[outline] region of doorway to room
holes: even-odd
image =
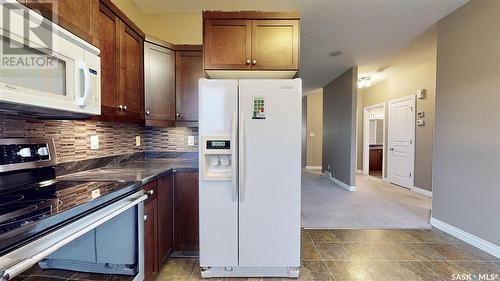
[[[386,110],[385,103],[375,104],[364,108],[363,121],[363,151],[367,151],[370,153],[363,153],[363,174],[372,176],[380,179],[384,178],[385,172],[385,161],[386,157],[385,148],[385,144],[386,124],[385,120]]]

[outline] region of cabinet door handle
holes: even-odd
[[[150,110],[146,110],[146,115],[150,115],[151,114]]]
[[[257,64],[257,60],[255,59],[253,59],[252,62],[253,65],[256,65]]]
[[[250,65],[251,61],[252,60],[248,59],[246,61],[246,65]]]
[[[148,217],[147,215],[144,215],[144,221],[146,221]]]
[[[123,108],[126,112],[127,110],[128,109],[126,105],[124,105]]]
[[[390,151],[394,151],[394,148],[390,148]]]
[[[119,110],[123,110],[123,105],[119,105],[118,108]]]

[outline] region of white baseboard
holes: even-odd
[[[417,193],[425,196],[428,197],[432,198],[432,192],[418,187],[413,186],[413,187],[410,188],[410,190]]]
[[[329,180],[333,183],[346,190],[350,192],[352,192],[356,191],[356,187],[354,186],[350,186],[339,180],[331,176],[330,172],[326,171],[322,173],[322,176]]]
[[[430,222],[432,226],[445,232],[457,238],[490,254],[500,259],[500,246],[494,244],[469,233],[449,224],[448,224],[433,217],[432,216]]]
[[[317,169],[321,170],[322,168],[322,166],[307,166],[306,164],[305,169],[319,170]]]
[[[356,186],[350,186],[339,180],[335,178],[331,178],[332,182],[344,189],[350,192],[352,192],[356,191]]]
[[[363,174],[363,170],[356,170],[356,173],[361,174]]]

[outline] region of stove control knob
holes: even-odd
[[[48,154],[48,148],[46,147],[42,147],[37,150],[37,154],[40,156],[48,156],[49,152]]]
[[[31,157],[31,149],[29,148],[24,148],[20,149],[17,153],[18,156],[25,157]]]

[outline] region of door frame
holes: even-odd
[[[416,123],[416,95],[411,95],[399,98],[388,101],[387,114],[387,122],[388,126],[387,137],[387,146],[389,146],[391,138],[389,127],[391,126],[390,122],[391,106],[394,103],[406,101],[413,101],[413,110],[414,116],[412,124],[413,128],[411,136],[412,143],[410,149],[410,155],[412,155],[413,159],[410,164],[410,168],[412,176],[410,184],[407,186],[403,186],[403,187],[411,189],[414,187],[415,179],[415,146],[416,126],[415,121]],[[388,154],[387,157],[387,169],[388,173],[386,178],[388,182],[395,184],[391,180],[389,172],[390,170],[390,159]]]
[[[386,129],[387,125],[386,120],[387,122],[386,103],[384,102],[364,107],[363,114],[363,171],[363,175],[369,175],[369,116],[369,111],[376,108],[382,108],[384,112],[383,127],[383,147],[382,170],[382,179],[385,179],[385,167],[386,145]]]

